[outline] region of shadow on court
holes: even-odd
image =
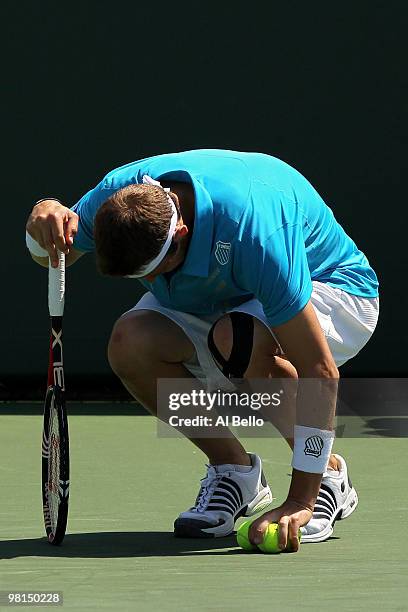
[[[198,555],[223,555],[246,554],[239,548],[234,535],[220,539],[193,539],[175,538],[172,532],[101,532],[97,533],[90,533],[70,534],[66,535],[62,546],[56,547],[51,546],[44,538],[0,541],[0,559],[6,559],[35,556],[40,557],[76,558],[115,558],[138,557],[162,557]],[[326,543],[338,538],[332,537]]]
[[[395,417],[393,418],[384,418],[374,418],[368,419],[366,423],[367,429],[364,434],[368,436],[388,437],[399,438],[408,438],[408,419]]]

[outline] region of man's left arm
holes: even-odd
[[[337,395],[338,371],[310,300],[305,308],[289,321],[273,328],[285,355],[296,368],[299,378],[296,421],[302,433],[309,430],[312,434],[320,430],[326,434],[321,436],[324,444],[328,445],[326,456],[329,456],[333,439],[333,425]],[[294,467],[287,500],[278,508],[266,513],[254,522],[250,534],[252,542],[262,541],[263,533],[270,522],[279,522],[279,544],[282,549],[288,547],[295,551],[299,548],[298,529],[310,520],[325,468],[316,472],[300,470]],[[296,445],[302,445],[299,451],[304,452],[305,438],[301,436],[297,439],[295,429],[295,441],[294,460],[296,456]],[[324,449],[320,450],[324,457]],[[312,466],[306,469],[316,469]]]
[[[236,252],[234,274],[240,286],[252,292],[262,304],[271,326],[286,356],[296,369],[299,377],[296,412],[295,442],[292,479],[287,500],[282,506],[265,514],[254,522],[249,533],[251,540],[255,543],[260,541],[268,523],[277,521],[280,525],[280,547],[285,548],[288,543],[293,550],[299,549],[298,529],[310,520],[326,464],[322,466],[325,456],[329,456],[333,437],[333,424],[337,394],[338,371],[311,302],[312,284],[301,225],[294,224],[280,228],[263,243],[255,241],[240,245]],[[308,433],[312,437],[319,438],[318,444],[324,444],[318,457],[303,453]]]

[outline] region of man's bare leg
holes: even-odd
[[[274,425],[283,436],[292,450],[294,443],[293,436],[288,432],[293,432],[296,414],[296,399],[293,393],[294,389],[289,380],[297,380],[298,376],[295,367],[286,359],[279,354],[280,350],[273,337],[262,322],[254,317],[254,340],[250,363],[244,375],[246,379],[268,378],[287,379],[290,383],[286,386],[285,403],[279,410],[262,411],[263,415]],[[214,329],[213,336],[215,344],[223,357],[227,359],[231,353],[232,345],[232,325],[229,316],[225,316],[218,321]],[[337,458],[332,453],[328,466],[334,470],[340,469]]]
[[[167,317],[155,311],[140,310],[125,314],[115,324],[108,347],[108,357],[111,367],[134,398],[138,401],[152,414],[157,416],[157,378],[194,378],[182,363],[193,356],[195,348],[181,328]],[[212,465],[231,464],[251,466],[250,458],[241,444],[226,427],[224,437],[222,437],[222,429],[217,426],[217,436],[213,438],[190,438],[193,443],[205,454]]]

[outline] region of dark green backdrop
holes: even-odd
[[[263,151],[281,157],[305,174],[333,209],[339,221],[366,254],[380,277],[382,312],[378,330],[367,348],[343,371],[371,376],[407,373],[404,342],[406,333],[407,291],[404,214],[406,207],[403,160],[407,156],[403,124],[406,97],[405,2],[360,1],[351,3],[303,2],[218,2],[116,3],[106,2],[58,3],[47,1],[9,3],[2,33],[7,43],[3,81],[6,85],[3,150],[4,154],[2,248],[3,278],[0,377],[5,382],[12,374],[24,380],[44,374],[47,358],[46,272],[31,262],[24,245],[24,224],[35,199],[51,194],[71,205],[111,168],[150,154],[194,148],[213,147]],[[109,373],[104,349],[115,317],[134,304],[140,294],[134,282],[98,278],[91,255],[69,270],[65,344],[68,375]]]

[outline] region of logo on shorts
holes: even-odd
[[[319,457],[323,448],[324,444],[323,439],[319,436],[311,436],[305,440],[305,447],[304,451],[305,455],[310,455],[315,457]]]
[[[228,263],[230,254],[231,247],[231,243],[221,242],[223,241],[217,241],[216,243],[215,256],[217,260],[221,265],[225,265]]]

